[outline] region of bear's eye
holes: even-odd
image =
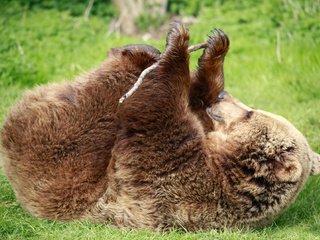
[[[225,91],[224,91],[220,92],[220,94],[218,96],[218,100],[220,101],[224,99],[224,98],[227,94],[227,92]]]

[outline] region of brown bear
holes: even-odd
[[[309,176],[320,173],[320,156],[311,150],[305,138],[286,120],[273,114],[249,108],[223,91],[223,61],[229,47],[228,37],[221,31],[216,31],[210,36],[203,54],[199,60],[199,68],[194,75],[189,72],[188,32],[182,24],[176,22],[167,37],[167,45],[163,55],[150,46],[134,45],[113,49],[108,59],[99,69],[70,83],[52,84],[29,92],[10,112],[1,133],[4,169],[22,206],[36,216],[52,219],[87,219],[97,222],[110,223],[119,227],[144,228],[163,231],[173,227],[194,231],[213,228],[256,227],[268,224],[292,202]],[[157,61],[160,65],[148,74],[137,91],[122,104],[117,102],[136,80],[142,71]]]

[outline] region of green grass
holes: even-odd
[[[202,9],[196,23],[190,27],[191,43],[195,44],[205,40],[208,32],[214,27],[223,28],[228,34],[231,40],[231,49],[225,61],[226,89],[233,95],[249,105],[282,115],[298,127],[307,138],[314,150],[320,152],[320,1],[273,0],[275,1],[227,1],[223,4],[218,1]],[[114,34],[107,36],[108,25],[104,18],[96,16],[91,17],[86,23],[81,16],[75,17],[66,10],[31,8],[21,7],[17,2],[12,1],[3,6],[0,15],[0,123],[1,125],[9,108],[21,95],[24,90],[44,83],[69,79],[100,64],[106,56],[107,51],[112,47],[133,43],[144,43],[140,37],[131,38]],[[320,177],[311,177],[303,190],[289,209],[269,227],[250,231],[214,231],[199,233],[187,233],[175,231],[163,234],[141,231],[120,230],[107,225],[95,225],[84,222],[66,223],[36,219],[23,210],[16,202],[13,191],[0,168],[0,239],[175,239],[320,239]],[[159,40],[152,40],[148,43],[163,50],[165,42],[164,37]],[[277,33],[280,38],[281,61],[276,57]],[[194,69],[199,53],[192,53],[191,65]]]

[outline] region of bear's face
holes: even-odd
[[[213,121],[214,127],[214,131],[209,134],[214,139],[220,139],[221,143],[218,146],[229,146],[229,151],[233,148],[234,161],[241,161],[249,167],[255,170],[255,175],[264,177],[271,182],[289,182],[296,183],[297,186],[301,186],[305,181],[309,175],[313,175],[320,174],[320,159],[319,155],[312,151],[305,138],[292,124],[282,117],[265,111],[253,109],[245,105],[225,92],[219,94],[219,101],[210,108],[207,109],[207,113]]]

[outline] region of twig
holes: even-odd
[[[109,36],[114,32],[120,32],[120,27],[122,22],[124,18],[123,16],[125,15],[120,15],[120,17],[112,22],[110,25],[110,27],[106,34],[108,36]]]
[[[207,46],[207,42],[203,42],[205,43],[202,43],[195,45],[189,47],[188,50],[190,52],[196,51],[202,48],[205,48]]]
[[[277,30],[276,35],[276,52],[278,63],[282,64],[281,63],[282,61],[281,52],[281,41],[280,34],[279,30]]]
[[[17,47],[18,50],[20,55],[23,56],[24,55],[24,51],[18,39],[16,39],[16,43]]]
[[[119,102],[120,104],[122,103],[134,93],[142,83],[143,80],[147,74],[153,70],[158,67],[159,63],[159,61],[158,61],[144,70],[143,70],[138,79],[130,90],[120,98]],[[207,42],[195,45],[189,47],[188,50],[190,52],[196,51],[207,46]]]
[[[88,21],[91,10],[95,0],[89,0],[89,2],[84,14],[84,17],[85,21]]]
[[[138,79],[131,89],[124,95],[120,98],[119,102],[120,104],[133,94],[138,88],[141,84],[146,75],[147,74],[156,68],[159,64],[159,62],[157,62],[155,63],[144,70],[140,75]]]

